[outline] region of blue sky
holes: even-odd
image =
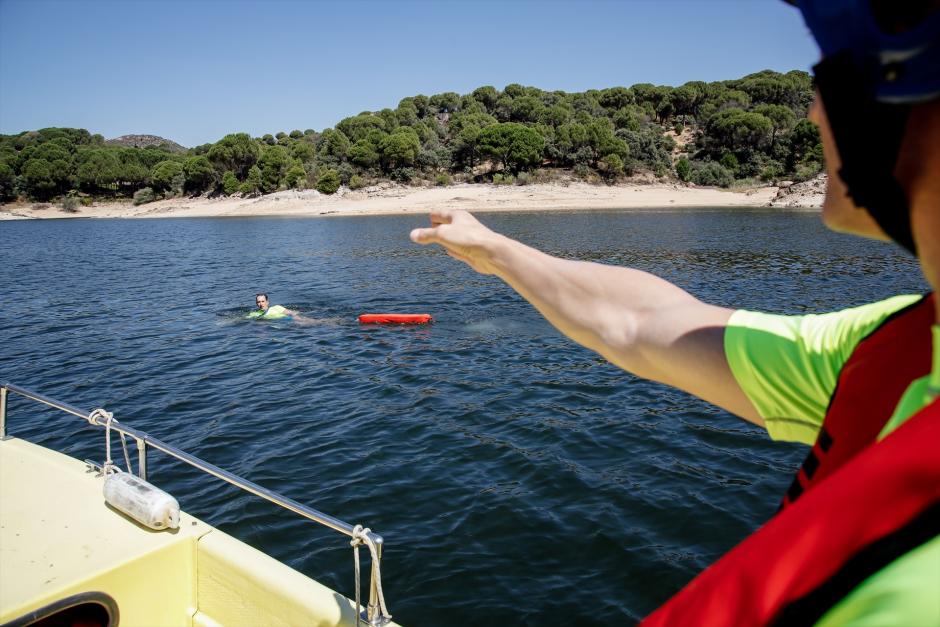
[[[50,126],[81,127],[109,138],[132,133],[159,135],[188,146],[215,141],[230,132],[266,133],[331,127],[348,115],[395,106],[402,97],[453,91],[464,94],[480,86],[519,83],[547,90],[579,91],[645,82],[675,86],[689,80],[722,81],[766,68],[782,71],[809,68],[819,54],[796,10],[778,0],[528,1],[315,2],[296,0],[164,0],[160,3],[141,0],[0,0],[0,133],[8,134]]]

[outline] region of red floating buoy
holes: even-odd
[[[381,313],[379,314],[363,314],[359,315],[359,322],[363,324],[425,324],[433,321],[431,314],[407,314]]]

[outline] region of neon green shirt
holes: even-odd
[[[842,367],[861,340],[893,313],[917,301],[920,296],[899,296],[879,302],[824,315],[782,316],[740,310],[734,313],[728,323],[724,338],[726,356],[734,376],[765,422],[769,434],[773,439],[795,441],[812,445],[815,441]],[[817,625],[828,627],[840,625],[878,626],[889,625],[940,625],[940,541],[938,537],[905,554],[864,581],[822,617]],[[933,365],[931,374],[912,382],[880,435],[881,439],[936,397],[940,387],[940,325],[933,328]]]
[[[250,312],[246,317],[254,319],[279,319],[291,316],[284,307],[279,305],[270,306],[266,311],[257,310]]]
[[[786,316],[739,310],[729,320],[724,337],[725,353],[734,376],[765,422],[769,435],[776,440],[796,441],[812,445],[815,441],[842,367],[861,340],[893,313],[917,301],[920,296],[896,296],[880,302],[836,312],[818,315]]]

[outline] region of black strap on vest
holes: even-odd
[[[774,625],[812,625],[866,579],[901,557],[940,535],[940,502],[934,502],[906,525],[894,532],[872,543],[857,553],[850,559],[830,578],[817,588],[784,607],[775,618]]]

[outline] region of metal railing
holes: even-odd
[[[359,525],[354,526],[245,479],[189,454],[144,432],[115,421],[110,422],[110,430],[135,438],[138,455],[138,476],[146,481],[148,447],[158,450],[237,487],[311,520],[326,526],[371,547],[372,560],[369,604],[363,616],[368,624],[378,627],[390,623],[390,616],[385,608],[381,585],[381,572],[380,568],[383,540],[381,536]],[[8,391],[81,418],[94,425],[105,427],[107,422],[100,410],[88,412],[71,405],[9,383],[3,383],[0,387],[0,440],[7,439],[6,423]],[[360,610],[357,597],[357,619]],[[358,598],[358,579],[356,585]]]

